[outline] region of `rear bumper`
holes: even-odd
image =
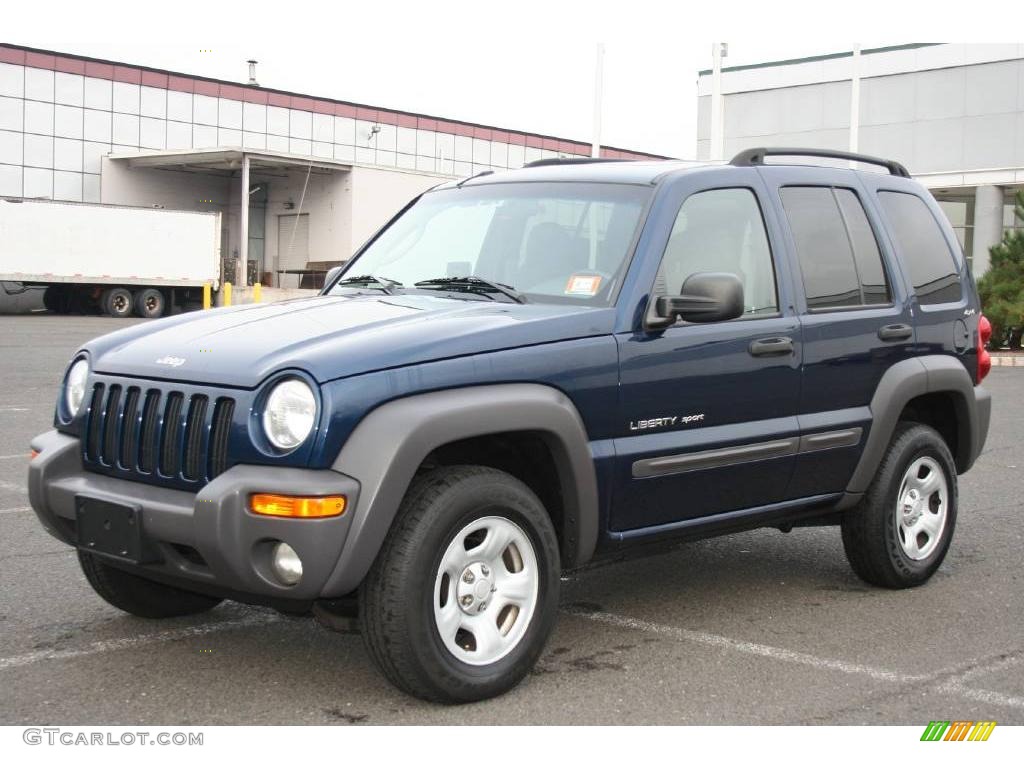
[[[991,413],[991,395],[987,388],[981,385],[974,387],[975,415],[972,423],[973,431],[968,465],[968,469],[980,455],[984,447],[989,429]]]
[[[194,494],[84,471],[79,440],[52,430],[32,440],[32,448],[40,453],[29,463],[29,501],[44,527],[56,538],[77,547],[76,496],[80,495],[137,507],[141,514],[143,535],[155,554],[149,562],[124,566],[129,570],[208,593],[244,599],[252,595],[252,602],[313,600],[320,597],[339,559],[358,500],[359,482],[337,471],[242,465],[235,465]],[[305,495],[346,495],[346,513],[332,519],[288,519],[255,515],[248,510],[248,495],[257,492]],[[270,545],[278,540],[288,543],[303,562],[303,577],[297,585],[289,587],[276,581],[270,568]]]

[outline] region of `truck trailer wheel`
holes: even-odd
[[[125,318],[131,316],[134,297],[129,289],[122,287],[114,287],[104,291],[101,297],[100,306],[103,313],[118,318]]]
[[[482,466],[441,467],[417,478],[408,491],[391,530],[358,594],[363,641],[379,669],[398,688],[423,699],[451,703],[471,702],[499,695],[517,685],[535,664],[554,625],[558,601],[560,571],[559,548],[553,525],[542,503],[525,484],[505,472]]]
[[[220,603],[221,599],[183,590],[163,584],[120,570],[103,559],[79,549],[78,557],[82,571],[90,585],[101,598],[118,609],[137,616],[155,619],[189,615],[203,612],[211,609]]]
[[[147,288],[138,292],[135,297],[135,314],[139,317],[151,319],[161,317],[165,311],[166,301],[164,294],[159,290],[152,288]]]
[[[68,314],[70,310],[70,305],[71,297],[69,289],[63,285],[51,285],[46,288],[43,295],[43,303],[45,308],[49,311],[58,314]]]

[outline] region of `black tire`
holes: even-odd
[[[918,586],[926,582],[940,566],[949,548],[955,528],[958,498],[957,477],[954,461],[943,438],[932,427],[910,422],[901,422],[897,427],[872,483],[859,504],[844,515],[841,526],[844,548],[850,565],[859,577],[870,584],[891,589],[900,589]],[[897,524],[903,510],[900,494],[903,481],[912,464],[922,458],[932,459],[943,473],[946,485],[945,523],[933,546],[930,537],[925,539],[926,546],[931,545],[929,555],[914,560],[905,550]],[[939,496],[937,491],[934,497],[938,504]]]
[[[133,307],[134,299],[132,292],[126,288],[122,287],[113,287],[105,290],[102,294],[100,302],[100,308],[103,313],[116,318],[125,318],[131,316]]]
[[[543,504],[527,486],[507,473],[484,466],[442,467],[417,477],[408,491],[385,542],[359,592],[360,625],[367,651],[385,677],[400,689],[418,698],[445,703],[464,703],[497,696],[516,686],[534,666],[556,622],[559,590],[560,564],[557,536]],[[487,665],[473,665],[459,659],[445,646],[434,618],[435,583],[444,553],[466,527],[485,517],[502,518],[515,524],[529,539],[538,568],[536,604],[520,639],[505,656]]]
[[[222,599],[190,592],[166,585],[120,570],[103,559],[79,549],[78,556],[81,568],[88,582],[99,596],[116,608],[139,617],[155,619],[192,615],[210,610],[220,603]]]
[[[43,302],[46,309],[52,313],[65,315],[70,314],[72,301],[72,290],[69,286],[63,285],[51,285],[44,290]]]
[[[166,300],[164,294],[159,290],[152,288],[146,288],[136,293],[134,309],[138,317],[152,319],[161,317],[164,313],[166,305]]]

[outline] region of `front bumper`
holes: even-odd
[[[77,547],[76,496],[85,496],[139,508],[144,536],[154,555],[143,564],[123,564],[128,570],[207,593],[261,602],[309,601],[326,596],[322,592],[339,560],[358,501],[359,481],[335,471],[244,465],[236,465],[214,479],[196,494],[102,475],[83,470],[79,439],[52,430],[32,440],[32,448],[40,453],[29,463],[29,501],[46,530],[60,540]],[[347,497],[346,513],[338,517],[318,519],[290,519],[256,515],[248,510],[248,496],[257,492],[316,496],[343,495]],[[270,570],[270,546],[278,540],[288,543],[304,563],[301,582],[291,587],[278,583]]]

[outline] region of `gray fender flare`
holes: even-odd
[[[578,565],[590,559],[596,546],[598,530],[598,498],[596,474],[585,427],[572,401],[557,389],[537,384],[506,384],[469,387],[411,396],[382,405],[366,416],[349,437],[332,468],[358,480],[361,490],[339,561],[323,590],[324,597],[342,596],[356,589],[369,570],[389,530],[408,487],[421,463],[434,449],[456,440],[504,432],[536,431],[545,439],[557,465],[564,507],[563,565]]]
[[[958,472],[966,472],[980,453],[987,434],[990,410],[990,396],[983,387],[976,387],[967,371],[958,359],[948,355],[928,355],[903,360],[890,367],[880,380],[870,404],[872,423],[862,454],[846,490],[847,494],[839,506],[843,508],[852,506],[869,487],[891,439],[901,412],[912,399],[924,394],[944,392],[950,394],[955,405],[958,428],[958,446],[954,454]]]

